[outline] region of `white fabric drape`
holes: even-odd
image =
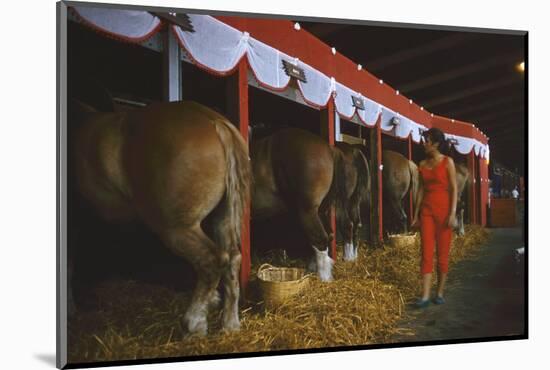
[[[305,73],[307,82],[298,81],[299,88],[302,93],[305,100],[309,103],[321,107],[325,106],[328,102],[334,89],[333,85],[330,78],[306,64],[298,60],[298,67],[303,68]]]
[[[257,80],[264,85],[278,90],[283,89],[287,86],[290,81],[290,77],[283,71],[282,64],[283,59],[290,60],[291,58],[285,54],[280,52],[272,47],[250,37],[247,53],[247,57],[251,68]]]
[[[249,37],[247,33],[243,33],[209,16],[195,15],[189,15],[192,24],[196,32],[185,32],[179,27],[173,27],[176,31],[177,37],[193,59],[200,65],[221,74],[227,73],[234,69],[239,61],[248,50],[249,44]]]
[[[123,10],[104,8],[80,7],[74,7],[72,10],[86,22],[93,25],[102,31],[109,33],[116,36],[121,36],[130,39],[141,39],[149,35],[159,27],[161,22],[159,18],[145,11]]]
[[[242,57],[246,56],[252,71],[256,78],[264,87],[282,91],[289,84],[290,78],[284,71],[282,60],[286,60],[296,65],[304,70],[307,82],[298,81],[298,87],[306,103],[318,107],[325,107],[334,92],[335,110],[344,117],[350,119],[356,114],[366,126],[374,126],[379,116],[381,117],[381,129],[387,132],[393,132],[398,138],[405,138],[411,135],[412,140],[418,143],[421,139],[420,130],[426,130],[426,126],[418,123],[366,97],[342,84],[294,57],[286,54],[254,38],[246,32],[242,32],[210,16],[204,15],[188,15],[196,32],[185,32],[176,26],[172,26],[180,43],[184,47],[195,63],[214,73],[226,74],[232,71]],[[156,29],[161,22],[158,18],[144,11],[119,10],[83,7],[75,7],[76,12],[88,22],[110,33],[128,38],[140,38]],[[457,140],[456,149],[460,154],[467,154],[472,150],[488,160],[489,146],[474,139],[455,135],[446,135]],[[365,110],[356,109],[352,102],[352,96],[363,99]],[[391,123],[394,116],[400,120],[396,126]]]
[[[456,140],[457,144],[454,144],[455,149],[462,154],[467,154],[474,150],[475,154],[484,158],[487,159],[489,158],[489,146],[481,143],[475,139],[449,134],[445,134],[446,139],[452,139]]]

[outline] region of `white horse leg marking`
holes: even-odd
[[[346,242],[344,245],[344,255],[343,257],[344,261],[350,261],[354,260],[353,249],[353,244],[349,242]]]
[[[318,250],[314,245],[313,247],[314,251],[315,251],[317,270],[320,280],[325,282],[329,282],[333,280],[332,273],[332,267],[334,262],[328,255],[328,248],[323,251]]]
[[[461,209],[459,213],[459,234],[460,236],[464,236],[465,235],[464,224],[464,218],[463,220],[464,213],[464,209]]]
[[[240,291],[239,281],[238,279],[241,262],[241,253],[237,250],[235,254],[231,258],[229,265],[225,270],[223,274],[223,278],[225,297],[223,315],[223,328],[227,331],[237,331],[240,329],[240,325],[238,309],[238,303]]]
[[[314,256],[312,256],[308,264],[307,269],[310,272],[317,272],[317,266],[316,257]]]
[[[207,334],[207,328],[208,326],[206,316],[207,318],[207,311],[208,307],[207,302],[194,299],[184,315],[184,320],[187,325],[188,332],[193,333],[203,336]],[[194,298],[200,292],[204,290],[204,288],[199,286],[202,282],[198,282],[195,291]]]
[[[197,282],[192,297],[191,302],[184,316],[184,321],[190,334],[206,335],[208,327],[207,318],[209,303],[215,300],[217,294],[216,289],[220,280],[221,275],[219,259],[211,252],[217,248],[213,241],[206,236],[200,226],[200,224],[193,227],[169,231],[163,237],[165,243],[173,251],[180,256],[185,258],[194,266],[197,273]]]

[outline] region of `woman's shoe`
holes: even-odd
[[[414,306],[417,308],[426,308],[430,303],[429,299],[419,299],[415,302]]]
[[[445,302],[446,302],[444,298],[440,296],[436,296],[433,301],[434,304],[438,305],[445,304]]]

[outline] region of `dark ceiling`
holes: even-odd
[[[525,59],[526,36],[520,35],[418,29],[384,26],[371,26],[305,22],[300,22],[302,27],[355,62],[362,64],[364,68],[432,113],[473,123],[490,138],[491,160],[497,161],[512,170],[523,172],[525,149],[524,139],[526,110],[524,97],[525,91],[524,74],[516,68]]]

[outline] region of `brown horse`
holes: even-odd
[[[391,211],[397,215],[400,221],[401,228],[405,233],[407,230],[407,217],[402,204],[402,200],[409,189],[415,194],[418,189],[418,171],[417,166],[402,155],[393,151],[383,151],[383,194],[384,198],[390,206]],[[464,201],[462,194],[466,185],[472,179],[468,169],[463,163],[457,163],[455,167],[456,171],[458,204],[457,219],[458,220],[456,229],[459,235],[464,235]],[[412,197],[416,200],[416,194]],[[410,183],[411,178],[413,180],[411,185]]]
[[[417,166],[411,161],[404,156],[397,152],[388,150],[384,150],[382,154],[382,160],[383,168],[382,172],[383,190],[383,197],[386,204],[388,204],[391,210],[398,218],[400,227],[403,232],[407,232],[408,227],[407,220],[407,216],[403,207],[402,200],[410,189],[415,200],[418,187],[419,175]]]
[[[361,206],[364,202],[368,207],[370,192],[370,173],[367,159],[359,148],[354,145],[343,142],[336,142],[336,148],[342,152],[345,183],[344,190],[346,215],[337,218],[339,229],[344,239],[344,253],[343,257],[345,261],[352,261],[356,259],[359,242],[359,232],[362,225],[360,212]]]
[[[79,191],[104,220],[111,222],[141,221],[159,236],[168,248],[191,263],[197,274],[197,281],[190,305],[183,317],[190,333],[206,334],[208,306],[218,300],[217,286],[222,279],[224,291],[223,326],[225,330],[238,330],[240,326],[238,312],[239,284],[238,279],[241,257],[239,247],[242,214],[248,198],[251,174],[246,144],[235,127],[223,116],[206,107],[194,102],[156,103],[143,109],[114,113],[98,113],[88,107],[80,122],[71,122],[75,135],[72,139],[73,171]],[[207,235],[200,223],[206,220],[213,230]]]
[[[337,185],[343,176],[338,176],[338,163],[341,159],[340,151],[332,149],[327,142],[307,131],[295,128],[284,128],[266,137],[252,141],[251,153],[254,183],[252,195],[252,217],[258,219],[263,219],[286,212],[291,215],[295,215],[314,251],[314,267],[322,281],[332,281],[332,266],[334,262],[328,255],[329,244],[332,237],[329,219],[330,207],[334,202],[336,194],[341,187]],[[342,207],[337,205],[337,212]]]
[[[457,198],[458,196],[457,205],[457,222],[457,231],[460,236],[465,235],[464,224],[464,219],[465,203],[464,199],[462,195],[467,184],[469,184],[471,180],[471,176],[467,166],[461,163],[455,163],[456,174],[457,188]]]

